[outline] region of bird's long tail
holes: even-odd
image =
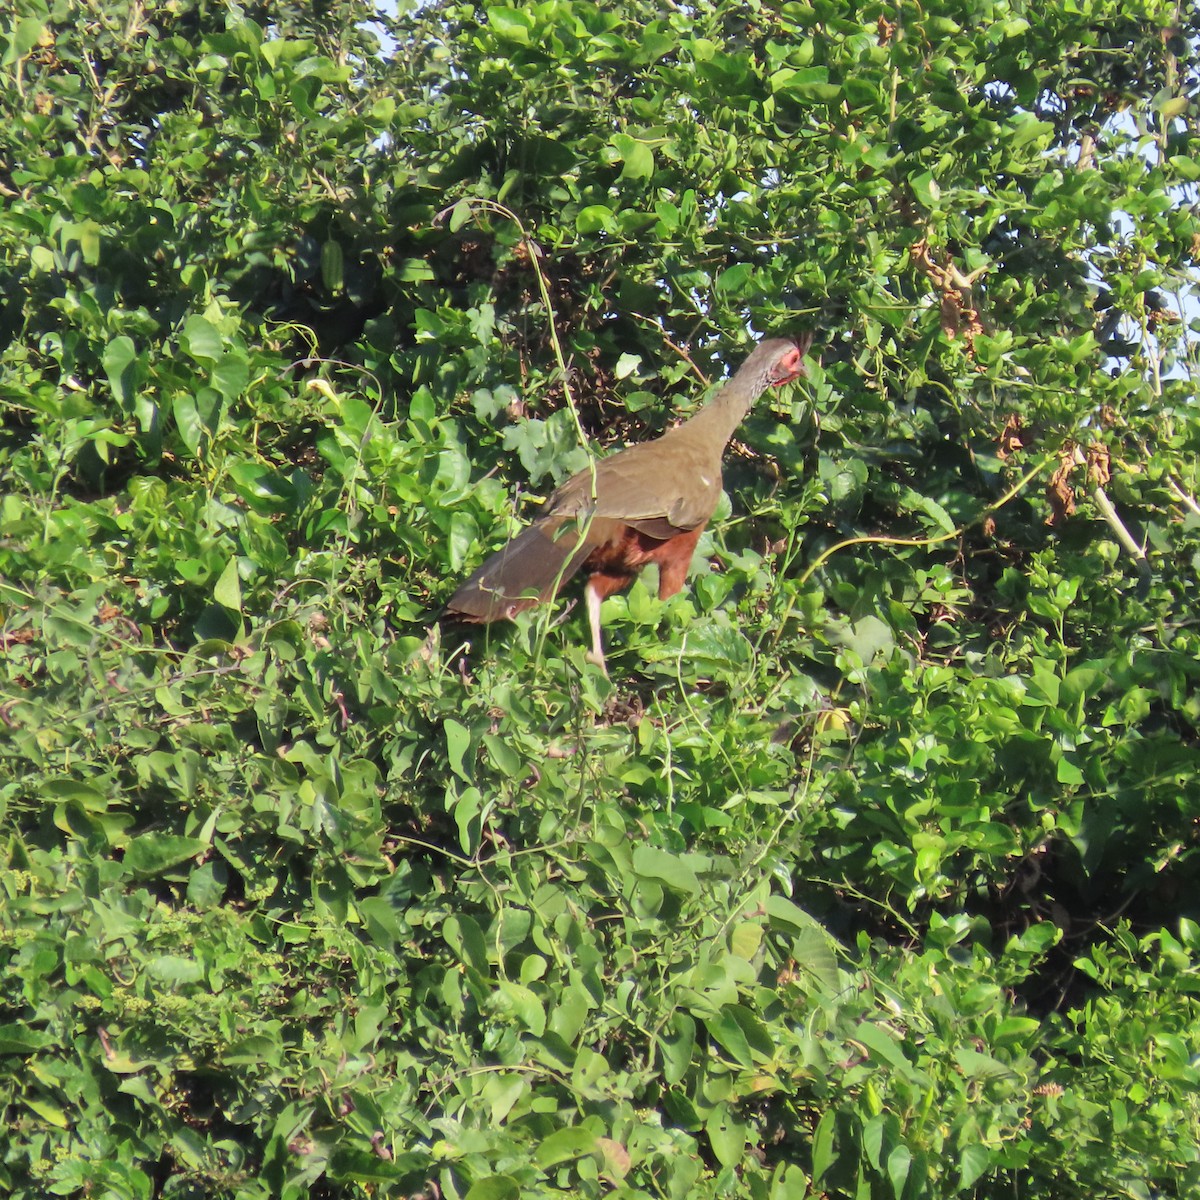
[[[455,592],[446,607],[445,615],[469,622],[484,623],[511,618],[519,612],[553,598],[561,585],[579,569],[590,548],[586,542],[582,543],[574,522],[534,524],[523,531],[485,561]]]

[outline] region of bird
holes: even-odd
[[[566,481],[551,495],[537,519],[495,552],[456,589],[442,615],[461,622],[484,624],[515,617],[518,613],[553,599],[565,583],[581,570],[586,574],[585,599],[592,641],[588,659],[608,675],[602,642],[600,613],[603,600],[629,586],[643,567],[654,562],[659,569],[659,599],[666,599],[681,591],[697,544],[722,494],[722,456],[734,432],[763,391],[805,375],[803,357],[812,338],[798,340],[774,338],[760,342],[736,372],[693,417],[654,440],[633,444],[595,462]]]

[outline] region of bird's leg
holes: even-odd
[[[659,569],[659,600],[665,600],[677,594],[684,586],[693,555],[703,530],[701,525],[694,529],[666,540],[654,553],[653,561],[657,562]]]
[[[598,666],[607,678],[607,669],[602,646],[600,614],[603,596],[597,584],[597,577],[593,576],[588,582],[585,588],[585,598],[592,639],[592,648],[587,657],[588,661]]]

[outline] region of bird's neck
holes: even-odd
[[[756,398],[756,394],[731,382],[721,389],[708,404],[685,423],[676,433],[707,447],[720,457],[737,427],[745,418]]]

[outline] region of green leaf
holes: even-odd
[[[971,1188],[991,1166],[992,1154],[985,1146],[978,1144],[970,1144],[962,1148],[959,1160],[959,1177],[958,1186],[961,1191]]]
[[[201,981],[204,976],[203,967],[193,960],[176,955],[160,955],[147,960],[146,969],[151,976],[161,983],[171,986],[177,986]]]
[[[546,1021],[545,1011],[541,1002],[529,987],[506,980],[500,980],[497,985],[497,991],[492,998],[492,1007],[495,1011],[511,1016],[536,1037],[541,1037],[545,1033]]]
[[[654,174],[654,156],[649,146],[627,134],[620,133],[613,136],[613,146],[623,162],[621,178],[633,180],[647,178]]]
[[[865,1021],[856,1026],[853,1036],[877,1059],[892,1066],[907,1074],[912,1071],[912,1065],[904,1054],[899,1042],[883,1028],[873,1022]]]
[[[738,1022],[724,1009],[718,1016],[704,1020],[704,1024],[710,1035],[731,1057],[743,1067],[751,1068],[756,1064],[745,1033]]]
[[[475,1182],[467,1191],[465,1200],[517,1200],[520,1194],[520,1189],[516,1180],[508,1175],[489,1175]]]
[[[954,1060],[968,1078],[998,1079],[1011,1076],[1013,1073],[1011,1069],[991,1056],[966,1046],[958,1046],[954,1052]]]
[[[53,1039],[46,1033],[29,1029],[22,1025],[9,1023],[0,1026],[0,1055],[21,1055],[34,1051],[52,1043]]]
[[[335,240],[329,239],[322,245],[321,256],[321,265],[322,281],[326,289],[333,294],[341,293],[344,286],[344,254],[341,244]]]
[[[694,1019],[685,1012],[677,1011],[672,1014],[668,1024],[658,1037],[658,1046],[663,1062],[663,1074],[668,1083],[675,1084],[683,1080],[691,1068],[696,1039],[696,1025]]]
[[[592,204],[581,209],[576,218],[576,228],[578,233],[587,235],[598,232],[612,232],[615,228],[615,216],[611,209],[604,205],[598,204]]]
[[[1073,787],[1083,785],[1086,781],[1082,770],[1072,761],[1065,756],[1058,759],[1056,766],[1056,779],[1062,784]]]
[[[485,977],[490,973],[490,963],[483,934],[477,922],[468,914],[462,913],[448,917],[442,927],[442,935],[459,960]]]
[[[596,1149],[596,1135],[588,1129],[577,1127],[568,1127],[559,1130],[545,1138],[536,1148],[534,1158],[540,1167],[547,1168],[591,1154]]]
[[[45,27],[44,21],[36,16],[25,16],[17,21],[14,33],[3,57],[3,65],[10,66],[26,56],[39,44]]]
[[[996,1025],[994,1037],[997,1044],[1009,1042],[1022,1042],[1036,1037],[1042,1023],[1033,1018],[1014,1016],[1005,1018]],[[1057,933],[1056,927],[1051,926],[1051,933]]]
[[[773,893],[767,899],[765,905],[766,913],[773,929],[780,930],[790,933],[806,932],[814,928],[821,929],[820,925],[813,917],[787,898]]]
[[[249,381],[249,365],[244,353],[236,352],[223,355],[211,372],[210,379],[217,391],[228,400],[239,399],[244,392]],[[216,420],[210,419],[207,423],[211,433],[216,431]]]
[[[941,198],[941,190],[931,172],[925,170],[910,178],[909,182],[917,199],[925,208],[930,209],[936,208]]]
[[[150,878],[158,876],[181,863],[204,853],[210,845],[201,839],[163,833],[144,833],[132,840],[124,854],[124,865],[126,870],[139,878]]]
[[[1054,134],[1054,126],[1049,122],[1040,120],[1031,113],[1017,113],[1009,120],[1014,130],[1008,141],[1009,150],[1016,150],[1032,143],[1047,144]]]
[[[531,44],[532,17],[524,10],[498,5],[491,5],[486,8],[488,23],[495,32],[498,39],[524,46]]]
[[[444,722],[443,727],[446,740],[448,760],[452,771],[465,781],[470,782],[470,774],[467,769],[465,757],[470,748],[471,739],[469,730],[455,719],[447,717]]]
[[[720,1103],[711,1113],[705,1123],[705,1130],[715,1157],[723,1166],[733,1167],[740,1163],[744,1155],[748,1136],[747,1126],[733,1115],[726,1104]]]
[[[430,264],[426,260],[415,258],[409,258],[402,261],[396,271],[396,279],[401,282],[421,282],[434,280],[436,277]]]
[[[927,496],[916,497],[919,508],[931,518],[931,522],[935,529],[948,533],[954,533],[956,529],[954,522],[941,504]]]
[[[1190,102],[1189,96],[1174,96],[1167,99],[1158,107],[1159,114],[1164,122],[1171,122],[1188,110]]]
[[[838,100],[841,95],[841,87],[829,82],[828,68],[817,66],[795,69],[785,67],[775,72],[770,79],[771,90],[775,92],[827,103]]]
[[[614,374],[617,379],[624,379],[637,370],[641,362],[641,355],[622,353],[614,369]]]
[[[769,1200],[800,1200],[809,1195],[808,1181],[800,1167],[794,1164],[788,1163],[777,1167],[772,1175],[773,1184],[769,1196]]]
[[[741,290],[753,275],[753,265],[749,263],[738,263],[720,272],[715,281],[715,287],[718,292],[735,292]]]
[[[754,959],[762,943],[763,935],[763,927],[758,922],[739,922],[731,931],[729,944],[731,953],[750,962]]]
[[[812,1182],[814,1186],[820,1182],[834,1162],[836,1153],[834,1143],[836,1124],[836,1111],[832,1108],[827,1108],[818,1122],[812,1138],[812,1167],[813,1173]]]
[[[844,639],[846,645],[850,647],[864,664],[870,664],[877,656],[887,656],[895,647],[895,636],[890,626],[876,616],[868,614],[855,623]]]
[[[906,1145],[900,1144],[893,1149],[887,1158],[887,1172],[896,1200],[903,1200],[904,1192],[912,1162],[912,1155]]]
[[[135,393],[140,383],[139,358],[133,339],[126,336],[119,336],[110,341],[105,349],[102,361],[113,395],[125,411],[131,411]]]
[[[23,1103],[43,1120],[60,1129],[66,1129],[70,1127],[71,1121],[62,1107],[48,1100],[30,1097],[23,1097]]]
[[[237,555],[229,560],[215,584],[213,590],[213,598],[219,604],[235,612],[241,612],[242,606],[242,596]]]
[[[187,317],[180,339],[183,350],[198,361],[216,363],[224,353],[224,341],[218,329],[205,317],[197,315]]]
[[[189,394],[176,396],[173,405],[173,413],[180,436],[187,449],[195,456],[198,452],[206,431],[193,396]]]
[[[888,1114],[880,1113],[868,1120],[863,1127],[862,1136],[862,1144],[867,1160],[876,1171],[882,1172],[884,1159],[890,1148],[885,1141],[888,1131]]]
[[[552,1032],[568,1043],[574,1043],[585,1023],[594,1005],[591,995],[579,984],[568,984],[561,992],[559,1000],[550,1017],[549,1026]]]
[[[479,788],[472,785],[457,793],[447,788],[447,808],[452,812],[459,834],[459,843],[464,854],[472,854],[476,851],[479,839],[482,833],[481,818],[485,805]]]
[[[206,863],[191,872],[188,879],[187,894],[188,902],[199,910],[215,908],[223,899],[226,891],[225,874],[222,864]]]
[[[470,550],[480,535],[478,523],[469,512],[456,511],[452,514],[447,546],[450,565],[454,570],[461,570],[465,564]]]
[[[656,880],[677,891],[692,895],[699,890],[699,882],[691,867],[678,856],[651,846],[641,845],[634,848],[632,859],[632,866],[635,873],[643,878]]]
[[[489,1118],[494,1128],[504,1124],[514,1106],[529,1093],[529,1082],[519,1073],[505,1076],[495,1076],[487,1081],[484,1092],[489,1108]]]
[[[744,1035],[747,1043],[760,1061],[769,1062],[775,1057],[778,1048],[767,1025],[751,1007],[743,1004],[729,1004],[723,1010],[722,1015],[730,1018],[737,1023]]]
[[[1188,182],[1195,182],[1200,180],[1200,161],[1185,155],[1173,155],[1168,160],[1170,167],[1179,178]]]

